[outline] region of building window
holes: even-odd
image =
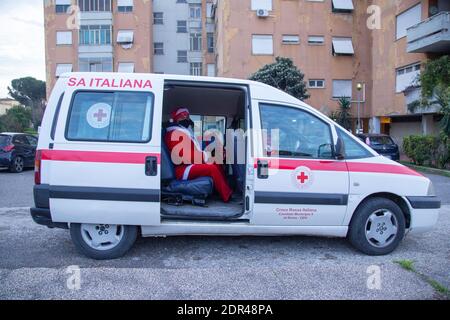
[[[118,8],[118,12],[122,13],[126,13],[131,12],[133,11],[133,7],[134,5],[133,0],[118,0],[118,5],[117,3]]]
[[[95,57],[91,58],[80,58],[79,61],[79,71],[82,72],[113,72],[113,62],[112,57],[106,58],[100,58]]]
[[[272,9],[272,0],[251,0],[251,10],[255,10],[254,11],[261,9],[271,11]]]
[[[207,33],[207,45],[208,53],[214,53],[214,33]]]
[[[352,38],[333,38],[332,41],[332,54],[336,56],[341,55],[354,55],[354,50],[352,42]]]
[[[351,0],[332,0],[332,12],[339,13],[351,13],[354,9],[353,1]]]
[[[193,62],[195,63],[190,63],[190,75],[197,76],[201,76],[202,74],[202,63],[200,62]]]
[[[252,35],[252,54],[255,55],[273,55],[273,36],[271,35]]]
[[[187,21],[185,20],[181,20],[177,21],[177,33],[187,33]]]
[[[121,45],[125,48],[131,48],[132,45],[134,41],[134,31],[132,30],[119,30],[117,34],[117,43]]]
[[[282,38],[282,43],[285,44],[298,44],[300,43],[300,39],[299,36],[295,35],[283,35]]]
[[[164,22],[164,16],[163,12],[154,12],[153,15],[153,23],[156,25],[162,25]]]
[[[215,64],[207,64],[207,76],[211,77],[215,77],[216,75]]]
[[[189,4],[189,8],[190,18],[193,19],[201,19],[201,5],[195,4],[191,4],[190,6]]]
[[[176,3],[187,3],[187,0],[176,0]]]
[[[123,62],[118,64],[118,72],[125,73],[134,73],[135,68],[135,64],[133,63],[127,63]]]
[[[308,87],[311,88],[325,88],[325,80],[321,79],[312,79],[308,81]]]
[[[111,45],[111,37],[112,29],[111,25],[81,25],[79,33],[79,45]]]
[[[71,5],[71,0],[56,0],[55,5],[55,12],[59,14],[66,14]]]
[[[72,45],[72,31],[58,31],[56,34],[56,44],[59,45]]]
[[[184,63],[188,62],[188,52],[185,50],[178,50],[177,53],[177,62],[180,63]]]
[[[416,81],[420,75],[421,65],[420,63],[415,63],[417,64],[410,65],[400,68],[399,67],[396,71],[396,92],[399,93],[403,92],[407,88],[412,86],[415,85]]]
[[[325,40],[324,41],[324,36],[309,36],[308,39],[308,44],[311,45],[323,45]]]
[[[336,99],[345,97],[346,98],[352,98],[352,80],[333,80],[333,98],[337,98]]]
[[[190,51],[201,51],[202,49],[202,40],[201,33],[191,33],[190,36]]]
[[[85,12],[111,12],[111,0],[78,0],[78,5],[80,9],[80,11]]]
[[[157,55],[164,55],[164,43],[162,42],[155,42],[154,45],[154,54]]]
[[[73,70],[72,64],[57,64],[55,76],[58,77],[63,73],[72,72]]]
[[[419,4],[409,9],[397,16],[396,21],[396,38],[397,40],[406,36],[407,34],[407,29],[421,22],[422,16],[422,6],[423,5]]]

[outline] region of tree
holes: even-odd
[[[29,107],[19,106],[15,106],[10,109],[8,109],[5,115],[0,116],[0,132],[6,131],[13,132],[23,132],[30,127],[32,115],[31,109]]]
[[[249,79],[267,84],[283,91],[301,100],[307,100],[310,96],[306,89],[306,85],[304,81],[304,74],[296,67],[291,59],[283,57],[276,57],[276,63],[268,64],[264,66],[250,77]]]
[[[8,87],[9,95],[17,101],[26,107],[31,108],[32,122],[35,130],[41,123],[45,107],[46,91],[46,82],[38,80],[32,77],[26,77],[24,78],[14,79],[11,83],[11,87]]]
[[[422,97],[421,101],[418,103],[413,103],[412,106],[423,105],[421,106],[428,107],[433,104],[437,104],[440,108],[440,112],[443,116],[440,122],[442,132],[447,138],[450,137],[450,56],[446,55],[438,59],[428,61],[425,65],[423,70],[420,75],[420,81]]]
[[[339,110],[337,114],[337,118],[336,122],[346,129],[346,130],[350,130],[352,125],[351,124],[351,114],[350,116],[351,100],[347,97],[340,97],[338,101],[339,106]]]

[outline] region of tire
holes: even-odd
[[[24,168],[24,161],[22,157],[18,156],[14,157],[13,158],[10,165],[10,172],[15,173],[19,173],[23,172]]]
[[[90,258],[98,260],[107,260],[119,258],[125,255],[131,248],[137,239],[138,229],[136,226],[95,225],[88,224],[70,224],[70,232],[72,240],[76,248],[80,253],[85,255]],[[98,241],[105,241],[112,237],[115,233],[117,239],[116,243],[111,244],[111,242],[103,242],[96,248],[93,244],[93,238]],[[106,237],[104,240],[97,240],[102,238],[102,237]],[[103,235],[97,237],[101,232]]]
[[[353,246],[360,251],[368,255],[375,256],[388,254],[396,249],[404,237],[405,233],[405,217],[399,206],[394,202],[386,198],[371,198],[362,203],[354,214],[349,228],[348,239]]]

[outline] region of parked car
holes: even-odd
[[[7,167],[11,172],[18,173],[23,171],[27,167],[34,167],[34,162],[38,138],[32,135],[19,133],[0,133],[0,167]]]
[[[358,134],[357,136],[365,143],[367,144],[374,150],[381,155],[386,157],[395,161],[399,161],[400,159],[399,150],[398,146],[389,135],[379,134]]]

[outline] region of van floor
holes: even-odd
[[[212,218],[229,219],[239,217],[243,212],[243,204],[241,200],[233,200],[228,203],[224,203],[224,202],[218,199],[212,199],[208,199],[204,207],[200,206],[195,206],[188,202],[182,203],[184,204],[180,206],[170,205],[166,203],[161,203],[161,214],[166,217],[187,218]]]

